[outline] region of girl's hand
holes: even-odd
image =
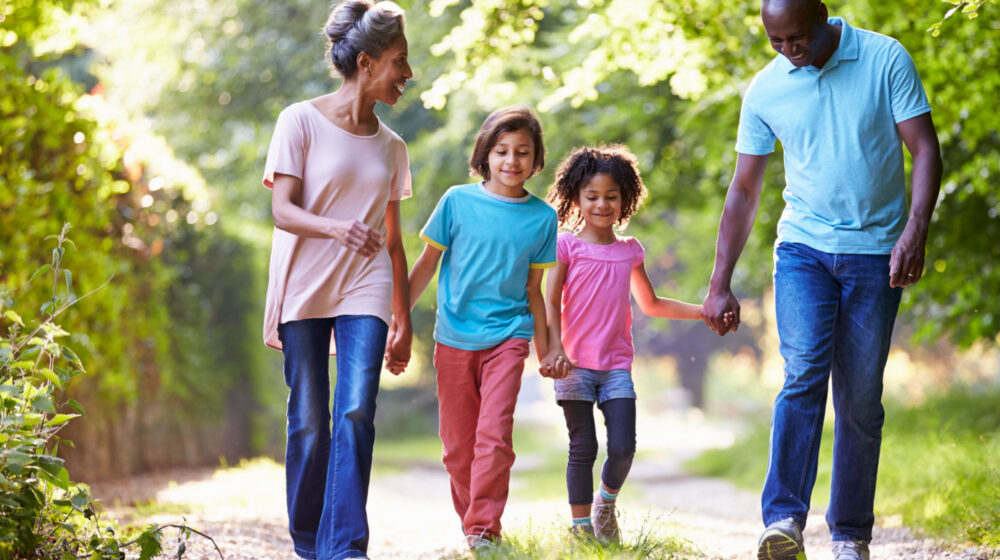
[[[333,238],[338,242],[365,257],[369,258],[378,253],[384,241],[383,235],[359,220],[335,220],[331,232]]]
[[[576,362],[570,360],[562,350],[558,349],[553,349],[545,358],[541,363],[540,372],[542,376],[557,379],[561,379],[566,377],[572,369]]]
[[[385,368],[396,376],[404,372],[411,356],[412,330],[406,325],[398,325],[394,317],[388,333],[385,354]]]

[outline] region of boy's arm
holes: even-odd
[[[410,310],[414,307],[417,302],[436,272],[438,264],[442,251],[427,243],[422,253],[415,263],[409,274],[408,280],[409,284],[409,300]]]
[[[541,284],[544,269],[536,268],[530,268],[526,287],[529,310],[534,319],[534,338],[536,353],[540,362],[544,359],[548,352],[548,337],[546,315],[546,306],[542,295]]]
[[[701,319],[702,306],[656,296],[653,286],[643,263],[641,263],[631,270],[631,291],[643,313],[649,316],[676,319]]]

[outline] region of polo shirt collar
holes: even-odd
[[[842,30],[839,45],[825,65],[822,70],[826,71],[835,67],[842,61],[858,59],[858,40],[855,32],[851,26],[842,18],[838,17],[831,17],[827,19],[829,23],[841,26]],[[802,69],[797,67],[790,62],[785,56],[778,54],[777,57],[779,66],[787,73]],[[813,70],[818,70],[813,67]]]

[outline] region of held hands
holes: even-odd
[[[403,373],[410,359],[411,355],[412,330],[410,325],[399,325],[394,316],[388,332],[385,355],[384,356],[386,369],[396,376]]]
[[[379,252],[385,239],[381,233],[371,228],[361,221],[357,220],[337,220],[333,227],[332,236],[338,242],[365,257],[370,258]]]
[[[911,220],[907,225],[892,250],[889,263],[890,273],[889,283],[891,287],[907,287],[917,282],[922,276],[924,261],[926,233],[920,233]]]
[[[543,377],[547,377],[555,379],[561,379],[567,376],[577,362],[569,359],[561,349],[554,349],[545,356],[540,365],[540,373]]]
[[[701,313],[703,321],[714,331],[721,336],[730,331],[737,332],[740,322],[740,306],[738,300],[729,290],[714,292],[710,291],[703,304]]]

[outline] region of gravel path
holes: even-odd
[[[675,417],[645,418],[639,428],[643,459],[636,462],[620,503],[625,537],[653,524],[685,538],[698,548],[701,559],[752,560],[755,542],[761,529],[758,494],[738,489],[724,481],[691,477],[678,468],[679,461],[708,446],[723,443],[731,434]],[[94,484],[94,493],[112,508],[112,515],[128,519],[134,510],[113,507],[117,499],[122,503],[155,500],[161,512],[141,515],[141,523],[175,523],[183,516],[189,524],[213,536],[229,560],[254,560],[294,559],[286,528],[283,470],[271,461],[256,461],[239,469],[172,472],[164,475],[139,477],[115,484]],[[413,465],[405,471],[377,473],[373,478],[369,501],[371,530],[370,557],[379,560],[425,560],[464,557],[457,517],[451,508],[447,476],[437,462]],[[894,520],[880,519],[872,545],[873,559],[928,560],[947,559],[986,560],[1000,555],[972,549],[947,549],[930,540],[916,538]],[[561,499],[526,500],[516,493],[522,470],[533,462],[531,457],[519,457],[512,478],[513,494],[504,517],[505,530],[560,530],[567,522],[567,508]],[[822,511],[810,516],[805,537],[810,560],[831,560],[828,535]],[[187,558],[194,560],[218,558],[208,541],[196,539],[189,542]],[[167,551],[177,550],[168,532]]]

